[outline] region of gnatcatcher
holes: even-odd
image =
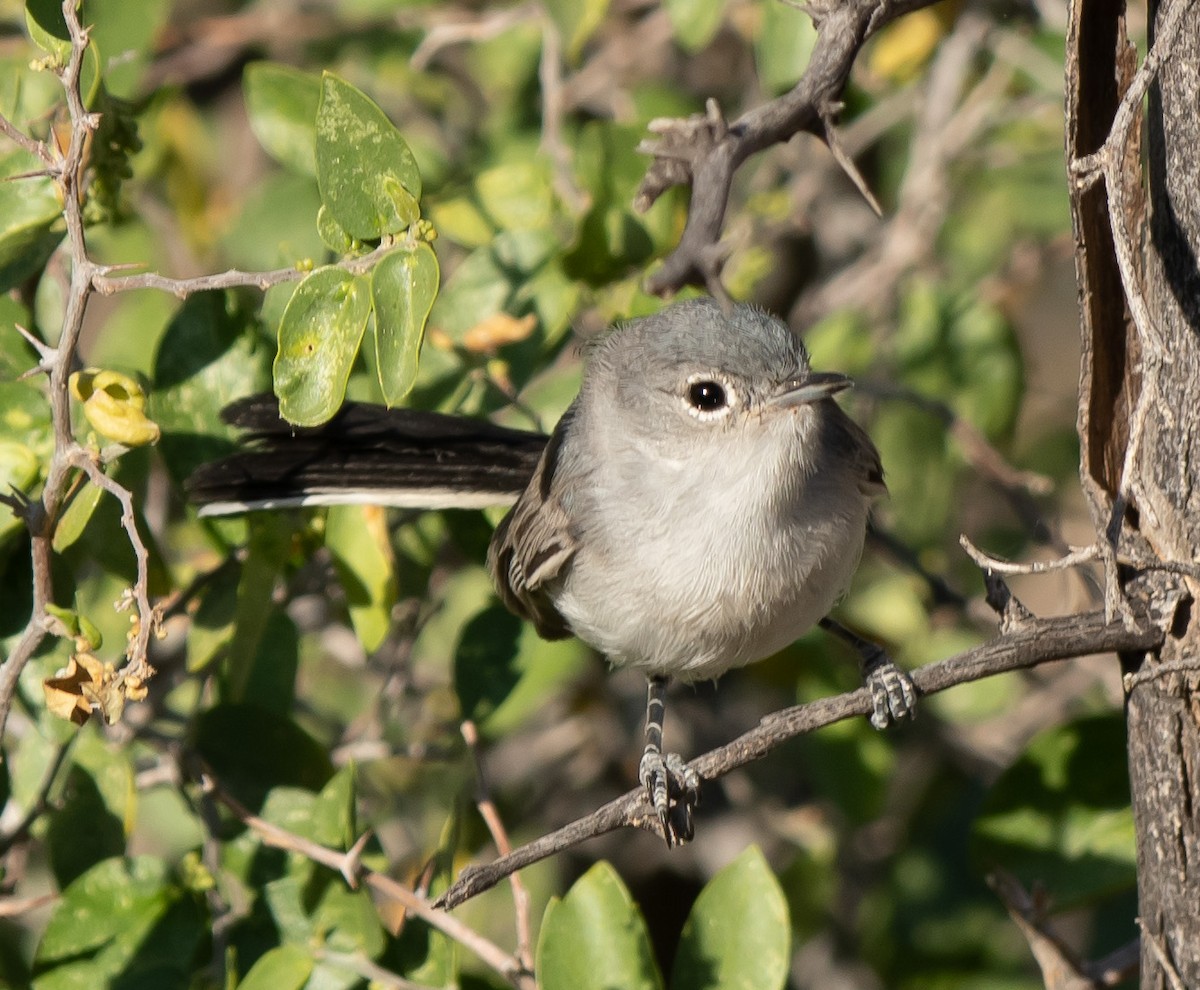
[[[667,680],[702,681],[777,652],[819,622],[859,646],[879,728],[913,711],[913,684],[881,652],[825,618],[850,583],[861,554],[871,500],[885,491],[879,455],[868,436],[830,397],[852,385],[844,375],[811,371],[804,346],[785,324],[747,305],[725,311],[711,298],[678,303],[612,331],[589,349],[580,393],[549,437],[458,417],[351,403],[321,428],[297,429],[282,421],[271,396],[246,399],[225,411],[228,421],[249,431],[253,446],[198,470],[188,485],[205,516],[310,504],[368,503],[414,507],[477,507],[516,500],[491,539],[487,563],[502,602],[549,639],[575,634],[619,665],[642,669],[649,679],[645,749],[639,773],[669,844],[689,838],[701,780],[677,755],[662,752],[663,718]]]

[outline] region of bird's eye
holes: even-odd
[[[725,407],[729,403],[725,388],[717,382],[709,380],[701,380],[691,383],[688,387],[687,400],[693,408],[700,412],[715,412]]]

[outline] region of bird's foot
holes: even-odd
[[[647,747],[640,762],[639,778],[657,815],[668,848],[688,842],[694,836],[693,812],[700,802],[701,778],[696,771],[688,767],[678,753],[668,753],[664,756],[658,749]]]
[[[914,682],[908,673],[900,669],[882,648],[873,645],[873,651],[869,654],[864,653],[862,667],[864,682],[871,694],[873,706],[870,722],[875,729],[884,730],[893,722],[916,717],[917,692]]]

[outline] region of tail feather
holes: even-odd
[[[315,428],[294,427],[280,417],[275,396],[256,395],[228,406],[221,415],[228,423],[245,431],[244,447],[226,458],[200,466],[186,482],[191,500],[203,505],[202,514],[217,515],[288,506],[357,503],[430,508],[474,508],[514,502],[532,475],[547,440],[543,434],[500,427],[486,421],[419,411],[348,402],[332,420]]]

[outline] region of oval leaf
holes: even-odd
[[[701,890],[683,930],[671,978],[671,990],[771,990],[783,987],[788,974],[790,951],[790,925],[787,904],[781,889],[757,846],[752,846],[720,872]]]
[[[328,72],[323,76],[316,120],[316,167],[321,199],[335,221],[352,236],[360,240],[372,240],[404,230],[418,219],[421,181],[416,162],[406,142],[377,105],[359,90]]]
[[[239,990],[298,990],[305,985],[313,969],[313,959],[303,948],[291,945],[283,945],[270,950],[260,957],[238,985]]]
[[[545,917],[538,948],[537,969],[541,990],[643,990],[656,990],[661,987],[661,979],[655,966],[644,920],[625,886],[609,864],[600,861],[576,882],[561,902],[552,904]]]
[[[251,127],[263,147],[282,164],[309,175],[316,175],[316,120],[321,94],[321,82],[316,76],[288,66],[258,61],[246,67],[243,83],[247,113]]]
[[[1028,886],[1036,884],[1051,892],[1056,911],[1094,902],[1135,886],[1137,853],[1126,766],[1126,733],[1124,719],[1116,712],[1081,719],[1040,733],[993,785],[974,824],[973,853],[984,872],[1000,865]]]
[[[378,506],[345,505],[329,507],[326,523],[326,546],[331,554],[335,570],[344,590],[353,628],[365,650],[370,654],[381,646],[391,626],[391,614],[397,595],[394,563],[384,509]]]
[[[384,398],[388,405],[396,404],[411,390],[417,374],[419,354],[427,321],[438,291],[440,271],[436,256],[428,243],[420,242],[388,254],[375,268],[370,282],[376,318],[376,347],[378,372]]]
[[[274,388],[280,400],[280,411],[284,418],[297,425],[314,426],[326,421],[337,411],[344,397],[348,378],[370,314],[370,291],[365,276],[353,276],[340,269],[328,267],[315,271],[302,281],[286,307],[279,328],[277,355],[273,367]]]

